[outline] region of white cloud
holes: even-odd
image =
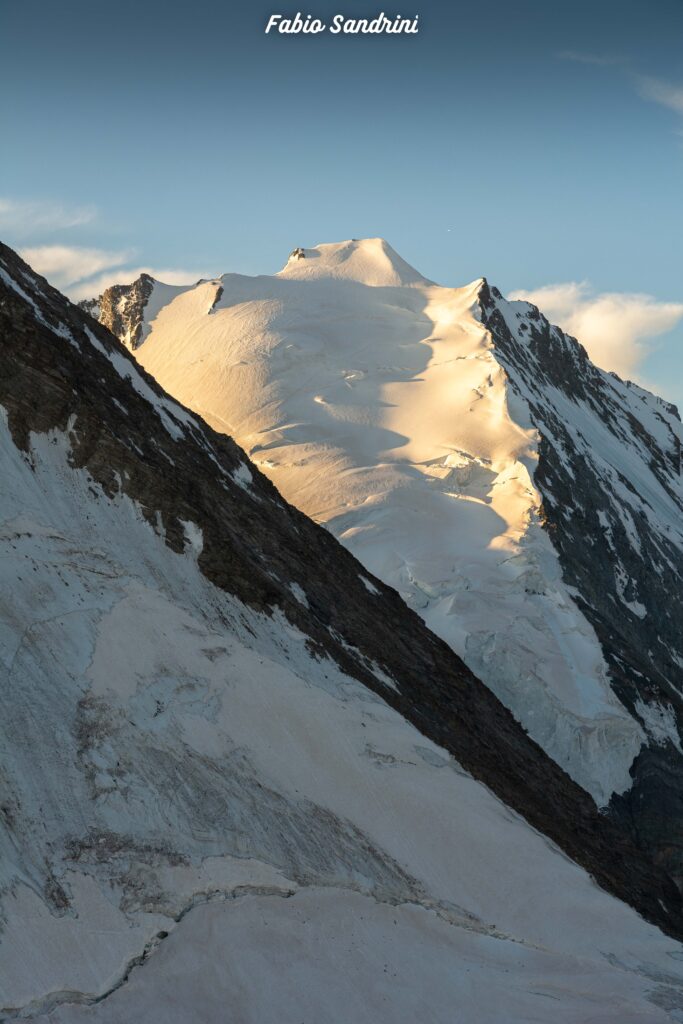
[[[592,360],[606,370],[612,370],[625,377],[636,377],[639,366],[647,355],[653,338],[672,329],[683,320],[683,303],[660,301],[649,295],[633,293],[595,293],[587,282],[566,282],[529,290],[520,289],[509,294],[511,300],[521,299],[537,305],[548,319],[579,340],[583,344]]]
[[[568,50],[560,52],[556,55],[559,59],[597,66],[612,66],[624,63],[626,58],[620,56],[608,54],[598,54]]]
[[[74,302],[84,298],[91,298],[99,296],[106,288],[116,284],[128,284],[137,279],[142,273],[146,273],[157,280],[170,285],[182,285],[195,284],[200,278],[210,279],[215,275],[211,272],[199,270],[188,270],[175,268],[163,269],[145,266],[123,268],[119,270],[109,271],[86,281],[80,281],[64,290]]]
[[[161,269],[150,266],[124,266],[132,259],[133,251],[118,251],[57,245],[23,248],[19,254],[31,267],[44,276],[56,287],[65,292],[75,301],[100,295],[108,287],[115,284],[128,284],[144,273],[168,284],[176,285],[193,284],[199,279],[214,276],[207,271],[173,268]]]
[[[674,85],[653,77],[639,76],[637,80],[640,94],[645,98],[660,104],[678,113],[683,115],[683,87]]]
[[[26,201],[0,197],[0,231],[10,233],[18,237],[25,237],[40,231],[53,231],[80,226],[91,222],[97,217],[97,209],[92,206],[76,206],[48,201],[34,200]]]
[[[210,278],[213,274],[202,269],[158,268],[151,266],[129,266],[136,254],[134,249],[115,250],[58,244],[28,244],[18,250],[22,258],[39,273],[74,300],[98,296],[108,287],[114,284],[129,284],[144,272],[167,284],[178,285],[192,284],[201,278]],[[43,234],[42,243],[46,233],[87,225],[97,217],[95,207],[84,206],[80,207],[39,200],[16,200],[0,196],[0,232],[27,240],[33,235]]]
[[[20,249],[20,256],[36,271],[49,279],[52,284],[61,288],[110,268],[120,266],[130,259],[132,254],[130,251],[110,251],[101,249],[76,247],[60,245],[49,245]]]
[[[629,78],[637,90],[641,97],[665,107],[683,116],[683,85],[672,83],[654,76],[639,74],[626,68]],[[608,54],[598,54],[570,50],[557,53],[556,58],[589,65],[602,66],[608,66],[629,65],[626,58]]]

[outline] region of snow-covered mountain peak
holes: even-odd
[[[456,1004],[468,1020],[524,1022],[542,1018],[549,998],[566,1024],[592,1020],[664,1024],[683,1011],[682,949],[643,917],[679,939],[683,934],[682,898],[670,877],[536,745],[497,699],[388,587],[323,530],[289,505],[225,433],[216,433],[163,392],[114,339],[0,245],[0,552],[4,582],[0,592],[0,1017],[67,1024],[148,1021],[222,1020],[228,1004],[244,1022],[354,1019],[359,1024],[451,1019]],[[367,516],[350,504],[357,532],[381,537],[389,570],[436,568],[434,541],[447,577],[455,564],[471,576],[481,538],[471,524],[495,525],[492,491],[515,487],[515,473],[500,481],[485,458],[451,446],[438,465],[394,458],[404,439],[382,425],[382,386],[434,391],[447,404],[449,366],[492,375],[490,409],[507,430],[516,413],[499,399],[510,386],[494,370],[489,332],[473,315],[468,289],[432,295],[434,321],[407,300],[418,288],[396,288],[387,324],[369,299],[357,321],[342,304],[325,322],[352,361],[319,428],[342,455],[348,430],[364,415],[385,463],[348,463],[348,479],[372,484]],[[254,296],[272,280],[229,276],[188,289],[160,309],[141,351],[156,351],[160,326],[179,318],[189,350],[209,324],[224,370],[258,375],[297,459],[319,458],[305,428],[322,376],[337,373],[322,349],[311,348],[287,374],[288,345],[306,341],[306,306],[286,308],[285,297],[316,288],[278,279],[265,299]],[[547,601],[547,564],[520,551],[505,558],[518,568],[519,589]],[[493,606],[515,575],[505,563],[483,597],[462,586],[453,619],[472,601]],[[267,375],[268,345],[284,374],[281,393]],[[247,360],[258,330],[270,331],[254,367]],[[434,523],[451,506],[461,510],[434,538]],[[373,344],[404,359],[387,365],[375,360]],[[374,330],[353,346],[346,335],[374,323]],[[413,552],[403,545],[412,524],[421,526]],[[387,328],[399,332],[399,345],[381,341]],[[652,717],[661,737],[672,723]],[[456,420],[480,414],[458,407]],[[378,485],[385,466],[387,501]],[[173,360],[183,353],[168,336]]]
[[[643,741],[642,729],[612,696],[597,640],[563,585],[561,570],[538,516],[542,500],[532,480],[538,463],[538,433],[526,404],[518,400],[494,335],[482,323],[483,298],[494,296],[515,326],[518,312],[481,278],[462,288],[443,288],[419,278],[380,238],[294,251],[286,270],[273,277],[250,278],[232,274],[178,294],[154,316],[146,309],[138,358],[153,375],[216,428],[234,435],[289,499],[333,531],[374,573],[388,581],[495,689],[540,743],[602,804],[630,785],[629,768]],[[541,591],[551,598],[539,603]]]
[[[155,290],[142,316],[140,362],[170,391],[217,428],[236,437],[287,498],[331,530],[371,571],[394,587],[515,713],[527,730],[601,805],[622,797],[627,817],[641,814],[640,786],[647,785],[647,807],[661,806],[641,827],[666,848],[671,816],[656,792],[679,759],[683,652],[677,623],[683,615],[677,579],[683,572],[681,425],[674,407],[592,364],[580,343],[552,325],[528,302],[509,302],[483,277],[460,289],[427,282],[379,238],[295,250],[281,274],[255,277],[230,274],[158,302]]]
[[[290,279],[305,280],[320,278],[332,278],[349,280],[372,286],[388,287],[430,284],[427,280],[412,267],[382,238],[351,239],[338,243],[322,244],[309,249],[303,248],[294,249],[279,276]]]

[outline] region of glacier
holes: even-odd
[[[365,239],[298,250],[279,274],[252,278],[233,273],[201,283],[172,297],[154,285],[135,357],[166,389],[217,429],[233,435],[286,497],[340,539],[374,574],[393,586],[513,712],[529,733],[602,807],[630,788],[632,763],[649,737],[646,724],[614,693],[603,649],[567,577],[543,520],[544,496],[536,480],[541,439],[522,373],[483,320],[481,301],[489,286],[481,279],[464,288],[445,288],[427,281],[381,239]],[[589,409],[576,428],[591,447],[605,446],[608,437]],[[499,295],[497,305],[523,339],[527,304],[506,304]],[[557,387],[552,397],[566,422],[576,421],[576,411]],[[663,493],[657,512],[678,526],[679,508]],[[640,392],[632,390],[629,409],[643,418]],[[646,424],[664,432],[652,412]],[[681,430],[669,415],[666,430]]]

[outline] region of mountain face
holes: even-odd
[[[235,444],[170,398],[111,335],[2,246],[0,253],[0,416],[2,587],[0,592],[1,770],[0,776],[1,1018],[80,1022],[224,1020],[226,1008],[242,1022],[291,1024],[302,1019],[372,1021],[450,1020],[456,1004],[467,1019],[527,1021],[546,1012],[549,997],[566,1021],[664,1021],[683,1010],[683,909],[676,885],[542,750],[492,693],[398,596],[325,531],[288,504]],[[224,308],[218,284],[207,283],[180,295],[217,322]],[[425,325],[404,300],[397,310],[414,338]],[[343,338],[353,325],[330,294],[329,314]],[[298,359],[300,380],[315,362],[285,348],[281,360]],[[374,446],[385,444],[382,427],[366,424]],[[416,351],[405,346],[405,380]],[[296,324],[291,345],[307,338]],[[411,280],[390,288],[428,287]]]
[[[683,876],[683,761],[681,743],[683,673],[683,483],[681,476],[681,424],[676,408],[639,387],[593,367],[581,345],[549,324],[532,305],[504,302],[495,289],[484,288],[480,295],[481,320],[490,332],[515,395],[525,403],[539,436],[536,482],[542,497],[541,516],[562,565],[563,577],[600,642],[614,693],[644,729],[647,738],[630,770],[634,783],[612,800],[616,811],[626,820],[631,819],[640,840],[680,880]]]
[[[683,877],[683,758],[679,731],[683,688],[683,644],[680,631],[683,534],[679,417],[674,407],[591,364],[580,344],[549,324],[538,310],[526,303],[508,303],[482,279],[457,290],[428,283],[380,239],[297,250],[280,275],[252,278],[233,274],[189,288],[164,304],[160,294],[144,313],[144,343],[135,351],[139,361],[167,390],[217,428],[234,436],[287,499],[330,529],[376,576],[391,584],[513,712],[525,729],[595,800],[622,818],[640,842],[678,878]]]
[[[99,321],[133,352],[143,341],[146,333],[146,324],[155,316],[158,309],[186,289],[182,287],[161,284],[148,275],[143,273],[130,285],[114,285],[107,289],[99,298],[82,300],[78,304],[80,308]],[[150,301],[154,293],[154,302]]]

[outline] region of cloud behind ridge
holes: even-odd
[[[583,344],[592,360],[603,369],[614,371],[627,378],[637,378],[639,368],[651,349],[652,339],[673,329],[683,320],[683,303],[661,301],[647,294],[610,292],[596,293],[587,282],[564,282],[529,290],[519,289],[509,293],[510,300],[523,300],[535,304],[552,323],[556,324]]]

